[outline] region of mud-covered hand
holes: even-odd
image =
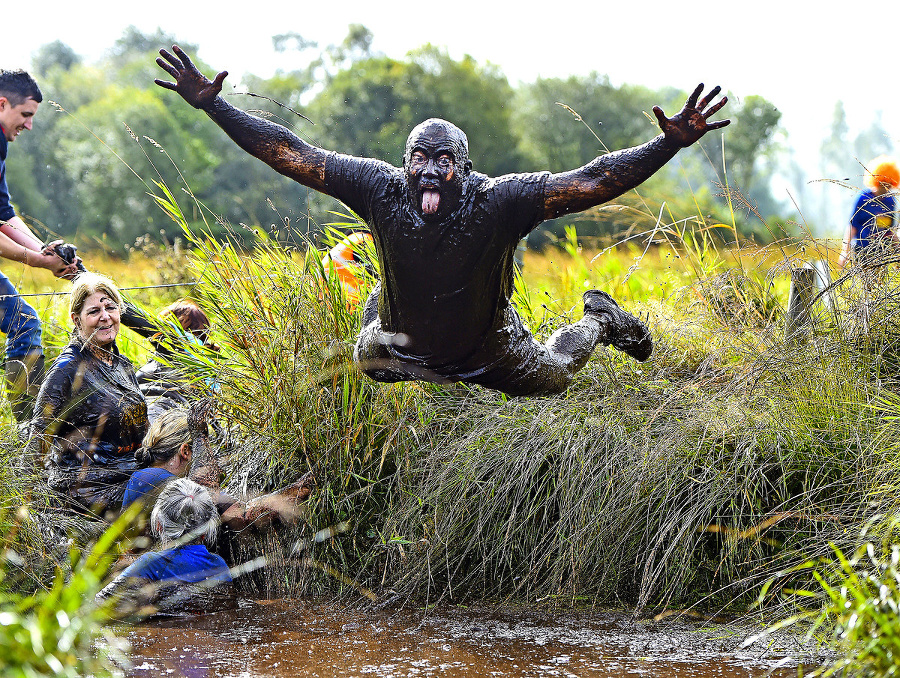
[[[166,81],[159,79],[155,79],[155,83],[161,87],[175,91],[195,108],[202,109],[211,104],[221,92],[223,82],[229,72],[225,71],[218,73],[212,82],[197,69],[187,54],[178,45],[173,45],[173,54],[164,49],[159,50],[161,57],[156,59],[157,64],[174,78],[175,82]]]
[[[192,404],[188,413],[187,423],[189,432],[192,439],[206,438],[208,434],[208,422],[211,416],[213,407],[211,400],[207,399],[202,399]]]
[[[659,106],[655,106],[653,110],[660,128],[667,139],[676,143],[681,147],[686,147],[693,144],[709,131],[725,127],[730,124],[730,119],[710,122],[709,118],[720,110],[727,102],[727,97],[723,97],[716,103],[707,109],[711,101],[718,95],[721,90],[719,86],[714,87],[711,91],[698,102],[698,98],[703,90],[704,86],[701,82],[690,96],[681,111],[671,118],[667,118]]]
[[[56,255],[68,265],[66,272],[58,277],[69,279],[73,279],[77,274],[86,271],[82,260],[77,254],[77,247],[71,243],[67,243],[61,240],[55,240],[43,247],[42,254],[49,255]]]
[[[191,439],[192,460],[189,478],[206,487],[218,489],[224,477],[224,473],[215,454],[208,438],[208,422],[212,415],[213,405],[210,400],[205,399],[192,404],[188,414],[188,429]]]
[[[79,272],[75,261],[67,261],[53,250],[53,246],[64,242],[60,240],[45,246],[39,253],[29,249],[25,253],[25,263],[30,266],[44,268],[51,271],[54,276],[65,279],[72,279]]]

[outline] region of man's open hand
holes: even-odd
[[[161,87],[175,91],[194,107],[199,109],[203,109],[212,103],[221,91],[224,79],[228,75],[227,71],[221,71],[212,82],[196,68],[188,55],[178,46],[174,44],[173,49],[174,55],[163,48],[159,51],[161,58],[156,59],[157,64],[174,78],[175,82],[166,81],[159,79],[155,79],[155,83]]]
[[[690,96],[681,111],[671,118],[667,118],[659,106],[655,106],[653,110],[660,128],[667,139],[673,141],[681,147],[687,147],[699,140],[703,135],[712,130],[722,128],[730,124],[730,119],[710,122],[707,120],[722,108],[727,102],[727,97],[723,97],[720,101],[706,110],[710,103],[721,90],[719,86],[714,87],[698,104],[698,98],[704,86],[701,82]]]

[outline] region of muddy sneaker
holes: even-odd
[[[648,359],[651,355],[653,346],[651,333],[644,323],[639,319],[626,311],[622,310],[610,295],[600,290],[589,290],[583,295],[584,305],[584,313],[597,317],[606,331],[606,338],[600,341],[605,345],[610,345],[642,362]]]

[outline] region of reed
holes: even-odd
[[[776,572],[792,572],[767,586],[766,604],[778,606],[778,593],[810,587],[813,575],[796,565],[830,554],[829,543],[851,553],[873,515],[896,512],[897,322],[897,279],[889,266],[874,286],[852,270],[835,283],[807,341],[784,339],[788,271],[821,245],[809,239],[756,250],[717,247],[698,221],[696,229],[669,226],[654,247],[588,251],[572,231],[562,251],[527,254],[513,301],[538,338],[546,338],[557,327],[580,317],[580,294],[588,287],[602,287],[648,318],[655,340],[654,356],[643,365],[602,347],[564,395],[516,400],[479,388],[418,383],[378,384],[362,376],[351,361],[361,310],[321,261],[327,242],[285,249],[257,232],[255,249],[247,253],[221,223],[212,231],[188,226],[171,193],[162,193],[158,201],[186,234],[185,280],[198,280],[189,290],[212,317],[220,353],[197,351],[183,359],[198,385],[215,376],[215,398],[228,435],[228,489],[241,495],[275,489],[313,470],[318,484],[299,528],[252,547],[271,556],[265,577],[252,583],[272,593],[334,592],[424,602],[511,597],[521,601],[628,605],[641,613],[683,607],[746,609]],[[360,225],[342,216],[329,233],[332,240]],[[3,491],[15,496],[13,478]]]

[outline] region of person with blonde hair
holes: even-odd
[[[134,455],[139,469],[133,473],[128,482],[123,497],[122,510],[139,500],[146,505],[152,505],[159,491],[167,481],[186,476],[192,459],[191,440],[188,430],[188,411],[182,407],[164,412],[151,423],[140,447]]]
[[[188,476],[208,489],[224,523],[236,533],[248,527],[262,528],[268,526],[275,520],[290,524],[298,516],[298,503],[309,496],[312,482],[309,476],[281,490],[253,498],[246,502],[240,500],[222,490],[220,485],[223,474],[204,430],[206,417],[200,417],[192,428],[188,409],[178,408],[161,413],[151,424],[141,446],[135,454],[137,463],[142,467],[133,473],[126,486],[122,503],[123,510],[138,500],[149,506],[161,489],[178,478]]]
[[[48,372],[37,397],[28,450],[34,462],[49,465],[49,487],[67,498],[77,509],[102,512],[119,510],[126,481],[138,466],[134,456],[147,430],[147,408],[130,361],[119,352],[116,344],[123,303],[120,292],[112,280],[99,274],[84,272],[74,279],[69,299],[69,310],[74,329],[70,342],[59,355]]]
[[[232,577],[228,566],[222,557],[209,551],[209,547],[215,544],[220,521],[218,512],[210,492],[206,488],[187,478],[179,478],[165,485],[154,505],[150,520],[152,532],[159,542],[160,550],[145,553],[124,570],[97,595],[98,601],[113,597],[120,599],[120,609],[131,611],[149,604],[162,611],[189,611],[187,607],[200,604],[205,608],[233,597]]]
[[[839,262],[842,266],[852,259],[863,266],[876,262],[879,257],[883,255],[886,248],[896,246],[899,237],[895,231],[896,217],[896,201],[892,193],[900,184],[900,169],[894,159],[881,156],[872,161],[866,168],[865,181],[867,188],[862,191],[857,198],[846,230]]]

